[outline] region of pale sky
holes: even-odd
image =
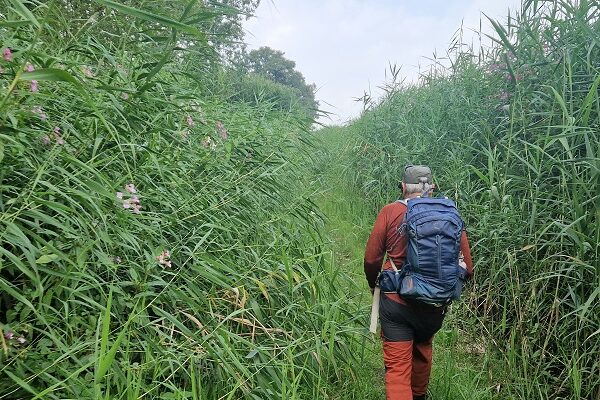
[[[440,56],[444,56],[455,32],[463,25],[464,36],[470,41],[476,36],[472,30],[479,30],[481,20],[483,32],[491,34],[493,30],[489,22],[480,12],[504,23],[509,8],[513,11],[519,8],[521,0],[262,0],[255,16],[244,24],[249,49],[267,46],[283,51],[286,57],[296,62],[296,68],[305,76],[307,83],[315,83],[319,89],[316,95],[322,109],[334,113],[330,120],[320,120],[327,124],[340,124],[360,115],[362,104],[352,100],[363,95],[364,91],[370,91],[373,97],[379,97],[381,92],[377,87],[385,81],[385,73],[390,63],[401,67],[401,75],[409,81],[416,81],[420,65],[425,66],[431,63],[425,57],[432,57],[435,51]]]

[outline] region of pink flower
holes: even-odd
[[[21,344],[22,344],[26,343],[26,339],[22,336],[20,336],[15,340]]]
[[[30,91],[33,92],[37,92],[39,91],[38,82],[37,80],[31,80],[30,87]]]
[[[161,265],[166,266],[164,267],[171,268],[172,264],[170,260],[170,255],[169,251],[165,250],[164,250],[161,254],[156,257],[157,262]]]
[[[81,68],[83,72],[86,77],[91,78],[95,76],[94,72],[92,71],[90,67],[86,66],[85,66]]]
[[[138,193],[133,183],[128,183],[130,184],[125,185],[125,190],[132,194]]]
[[[33,113],[39,116],[39,118],[45,121],[48,118],[47,115],[40,106],[34,106],[32,110]]]
[[[11,52],[10,48],[5,48],[3,51],[3,59],[6,61],[11,62],[13,59],[12,50]]]
[[[57,144],[62,145],[66,144],[65,143],[64,140],[60,134],[61,130],[61,128],[59,127],[55,127],[53,131],[53,135],[55,140]]]
[[[216,144],[213,141],[210,136],[207,136],[202,142],[203,147],[207,148],[205,149],[209,149],[213,150],[216,148]]]
[[[189,127],[193,127],[195,124],[191,116],[188,115],[186,118],[186,122]]]
[[[34,67],[31,63],[27,63],[25,67],[25,71],[29,72],[33,72],[34,71]]]
[[[42,143],[47,146],[51,144],[51,138],[47,135],[43,135],[41,139]]]
[[[140,203],[140,199],[137,195],[133,194],[138,192],[137,191],[133,183],[129,183],[125,185],[125,189],[130,195],[128,199],[123,200],[122,204],[124,209],[129,209],[135,214],[139,214],[142,207]],[[126,193],[121,192],[117,192],[117,198],[122,200]]]
[[[543,49],[544,54],[547,55],[551,53],[551,47],[548,43],[544,43],[542,47]]]
[[[227,130],[224,126],[222,122],[218,121],[216,123],[216,129],[220,136],[223,140],[227,140],[229,136],[229,134]]]
[[[493,63],[488,66],[488,71],[492,72],[499,71],[497,70],[501,69],[501,65],[497,63]]]
[[[4,335],[5,339],[9,340],[13,339],[14,335],[14,332],[12,331],[8,331],[4,333]]]

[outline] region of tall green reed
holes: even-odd
[[[492,21],[496,32],[494,45],[477,53],[464,46],[454,46],[449,70],[438,64],[424,76],[421,85],[402,88],[352,124],[350,128],[362,134],[365,140],[356,150],[355,168],[361,172],[354,178],[375,207],[392,199],[402,166],[408,163],[428,163],[434,168],[439,185],[446,194],[456,199],[466,217],[474,248],[477,272],[474,284],[466,299],[464,313],[477,319],[501,352],[505,353],[509,370],[514,372],[513,383],[504,389],[506,394],[523,398],[591,399],[600,396],[598,332],[600,328],[598,304],[600,231],[598,168],[600,160],[598,129],[600,110],[598,95],[599,69],[597,44],[599,7],[597,2],[558,2],[525,1],[521,12],[510,17],[505,25]]]

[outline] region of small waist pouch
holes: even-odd
[[[399,289],[401,286],[402,279],[402,275],[399,271],[389,270],[384,270],[380,272],[378,279],[378,284],[382,292],[394,292],[398,293]]]

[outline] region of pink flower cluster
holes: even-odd
[[[90,67],[86,66],[84,66],[80,68],[86,77],[91,78],[95,77],[95,74]]]
[[[66,144],[60,133],[61,132],[61,128],[59,127],[55,127],[52,133],[52,136],[46,135],[43,136],[41,140],[44,145],[50,145],[54,139],[57,145],[62,145]],[[41,115],[40,118],[44,119]]]
[[[216,148],[216,144],[212,139],[210,136],[206,136],[203,140],[202,143],[203,147],[207,148],[205,149],[215,150]]]
[[[11,62],[13,61],[13,54],[10,48],[4,48],[2,52],[2,57],[4,61]],[[39,91],[39,84],[37,80],[33,79],[30,82],[30,91],[34,93]],[[35,67],[29,62],[25,64],[24,70],[27,72],[31,72],[35,71]],[[4,73],[4,69],[0,66],[0,73]]]
[[[33,92],[37,92],[39,91],[38,82],[37,80],[31,80],[30,85],[30,91]],[[33,65],[29,63],[27,63],[25,67],[25,71],[29,72],[33,72],[35,69]]]
[[[13,60],[13,56],[12,52],[10,48],[6,48],[4,49],[3,50],[3,59],[8,62],[10,62]]]
[[[36,115],[42,120],[44,121],[47,120],[48,116],[47,115],[43,110],[41,106],[36,106],[32,108],[32,112]]]
[[[491,63],[487,68],[489,72],[496,72],[504,68],[504,66],[503,64],[495,63]]]
[[[518,73],[514,75],[514,80],[517,81],[517,82],[522,80],[523,78],[522,74],[518,74]],[[506,74],[505,77],[506,81],[511,82],[513,82],[513,76],[510,74]]]
[[[157,262],[161,265],[166,266],[164,267],[171,268],[172,264],[170,260],[170,254],[168,250],[164,250],[161,254],[156,257]]]
[[[8,331],[4,333],[4,338],[9,341],[15,340],[16,341],[20,344],[25,344],[27,341],[22,334],[16,337],[15,333],[12,331]]]
[[[125,191],[128,192],[130,197],[128,199],[124,199],[124,192],[116,192],[116,198],[123,201],[122,205],[124,209],[129,209],[135,214],[140,214],[142,206],[140,203],[140,200],[136,193],[137,193],[137,189],[135,187],[133,183],[128,183],[130,184],[125,185]]]
[[[195,126],[195,122],[193,121],[192,117],[188,115],[186,118],[186,124],[190,127],[191,127]]]
[[[229,136],[227,129],[226,129],[221,121],[217,121],[216,124],[216,129],[218,133],[223,140],[227,140]]]

